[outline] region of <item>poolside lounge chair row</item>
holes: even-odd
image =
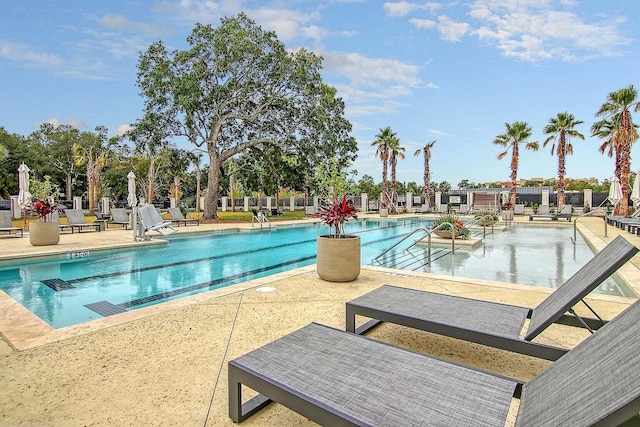
[[[537,218],[555,220],[562,219],[566,219],[571,222],[572,214],[572,205],[568,204],[564,204],[561,208],[559,212],[555,213],[550,213],[550,205],[540,205],[539,208],[538,213],[529,216],[529,221],[533,221],[533,219]]]
[[[347,303],[347,331],[341,331],[313,323],[229,362],[229,414],[234,422],[240,422],[275,401],[322,425],[496,425],[503,426],[513,397],[520,399],[516,425],[569,425],[576,426],[637,424],[640,400],[640,302],[636,302],[609,323],[578,317],[572,307],[639,250],[619,235],[572,277],[533,310],[526,308],[386,286]],[[549,368],[527,383],[441,360],[347,332],[355,329],[353,318],[356,314],[555,361]],[[562,349],[530,342],[553,322],[584,326],[598,330],[572,350]],[[261,394],[242,404],[242,385],[250,387]],[[524,340],[517,337],[527,316],[531,318]]]
[[[23,229],[19,227],[14,227],[12,223],[11,214],[10,210],[0,210],[0,232],[6,232],[11,236],[14,232],[17,238],[18,232],[20,235],[20,237],[23,237]]]

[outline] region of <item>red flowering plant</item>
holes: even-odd
[[[348,221],[350,218],[357,219],[357,215],[356,208],[352,201],[348,200],[345,194],[341,202],[332,203],[327,206],[321,207],[320,217],[324,224],[328,225],[332,231],[331,234],[334,238],[345,238],[344,223]]]
[[[48,200],[43,200],[37,199],[31,203],[31,205],[26,209],[36,213],[40,219],[41,222],[47,222],[47,220],[53,212],[64,212],[65,206],[61,204]]]
[[[51,221],[51,214],[55,212],[64,212],[66,206],[63,205],[54,201],[55,198],[59,197],[60,192],[58,187],[50,182],[50,177],[46,176],[45,177],[44,181],[32,180],[30,186],[35,198],[26,209],[37,214],[41,222],[46,222]]]
[[[335,238],[347,238],[344,229],[344,224],[350,219],[357,219],[357,212],[353,201],[349,200],[347,196],[350,192],[353,186],[352,181],[347,179],[347,170],[339,164],[336,159],[331,159],[330,164],[319,166],[316,170],[315,178],[319,196],[324,202],[324,206],[320,206],[320,218],[322,222],[330,227],[330,232],[329,236]]]

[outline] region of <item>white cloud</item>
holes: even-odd
[[[419,29],[431,29],[436,28],[437,24],[435,21],[426,19],[410,18],[409,22]]]
[[[370,58],[358,53],[332,53],[323,55],[325,59],[324,66],[326,70],[338,73],[346,77],[350,80],[362,86],[380,86],[383,82],[387,87],[391,81],[404,86],[415,87],[420,85],[420,80],[417,76],[419,69],[417,66],[411,64],[403,63],[397,60],[380,58]]]
[[[129,124],[122,124],[116,127],[116,134],[117,136],[121,136],[128,132],[128,131],[132,129],[131,125]]]
[[[86,123],[78,119],[72,118],[68,120],[65,122],[60,121],[58,118],[52,118],[47,120],[43,123],[48,123],[54,126],[55,127],[57,127],[61,125],[68,125],[78,129],[88,128],[87,127]]]
[[[420,4],[416,3],[412,3],[404,1],[398,2],[384,2],[383,7],[389,16],[394,17],[403,17],[417,10],[429,10],[432,14],[443,6],[439,3],[429,2]]]
[[[469,24],[460,22],[456,22],[452,20],[446,16],[442,15],[438,17],[438,29],[443,40],[455,42],[460,41],[465,34],[468,30],[470,26]]]
[[[23,64],[23,65],[37,67],[58,67],[62,64],[62,60],[56,55],[36,52],[34,49],[26,45],[0,40],[0,57]]]
[[[507,0],[475,0],[468,15],[481,24],[473,33],[480,39],[493,43],[507,56],[529,61],[535,61],[556,58],[568,61],[597,54],[608,56],[618,54],[618,48],[630,42],[620,35],[617,27],[627,19],[623,17],[610,21],[602,21],[594,23],[585,22],[582,18],[571,11],[575,4],[573,0],[567,0],[560,2],[567,10],[554,10],[551,2],[547,0],[542,1],[530,0],[515,2]]]
[[[157,36],[170,35],[171,33],[167,29],[141,23],[134,22],[120,15],[108,15],[103,17],[99,20],[103,26],[120,30],[126,30],[134,32],[138,32],[152,36]]]

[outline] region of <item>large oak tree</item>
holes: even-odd
[[[344,117],[344,105],[334,89],[323,83],[320,73],[322,59],[307,50],[287,51],[273,32],[265,32],[243,13],[233,17],[223,18],[219,27],[197,24],[188,39],[189,49],[169,53],[161,41],[154,43],[140,56],[137,83],[145,100],[145,115],[140,121],[147,129],[154,128],[156,137],[160,139],[183,137],[193,144],[207,150],[210,162],[210,169],[204,213],[204,219],[217,219],[217,208],[220,189],[220,173],[226,161],[250,150],[268,152],[270,146],[305,153],[305,163],[299,167],[307,168],[330,157],[346,160],[353,159],[356,148],[355,140],[349,136],[351,125]]]

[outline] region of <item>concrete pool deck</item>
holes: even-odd
[[[351,283],[330,283],[319,280],[313,265],[222,289],[59,330],[49,328],[7,296],[0,297],[0,390],[0,425],[161,425],[202,426],[233,425],[227,414],[227,362],[232,359],[313,321],[344,329],[344,303],[385,283],[525,306],[535,306],[550,293],[547,289],[465,278],[364,267],[359,278]],[[384,324],[368,336],[408,348],[528,381],[547,366],[548,362],[396,326]],[[30,246],[28,238],[0,238],[0,259],[49,254],[58,251],[69,253],[133,244],[131,231],[110,229],[103,232],[63,234],[59,246],[38,248]],[[577,228],[597,251],[619,234],[640,247],[640,237],[609,226],[606,238],[602,218],[581,218]],[[287,425],[315,425],[285,408],[274,404],[243,423],[248,426]],[[589,334],[584,330],[554,325],[537,340],[571,348]],[[589,298],[590,303],[604,318],[612,318],[635,299],[593,294]],[[640,254],[623,268],[622,274],[638,293]],[[180,226],[181,233],[227,228],[251,228],[250,224]],[[573,227],[573,223],[537,221],[534,225]],[[516,221],[528,222],[528,217],[516,217]]]

